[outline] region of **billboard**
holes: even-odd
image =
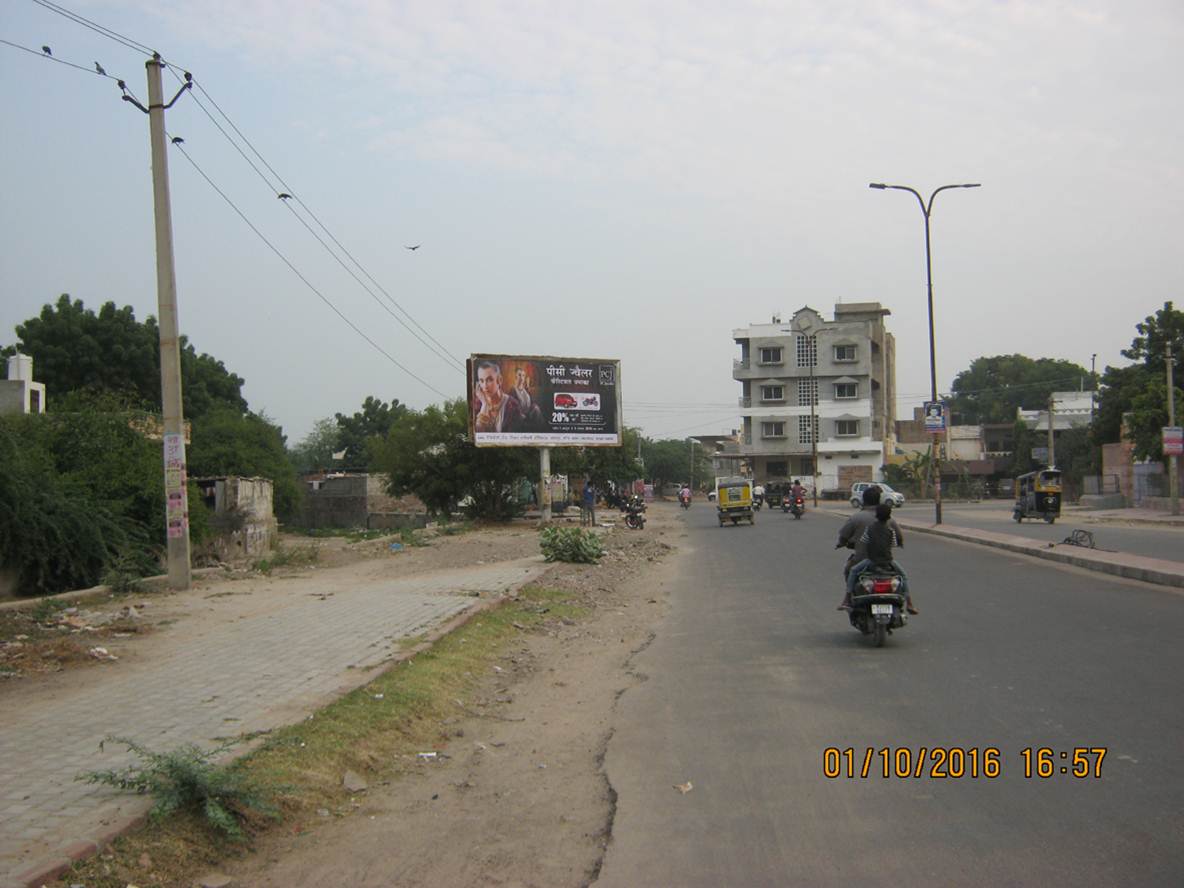
[[[621,439],[620,361],[611,359],[474,354],[468,360],[468,394],[470,434],[476,446],[620,446]]]
[[[944,401],[925,401],[924,406],[924,428],[927,433],[944,433],[946,429],[946,405]]]

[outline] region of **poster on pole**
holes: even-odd
[[[506,447],[621,446],[620,361],[612,359],[474,354],[468,360],[468,394],[470,435],[476,446]]]
[[[1184,454],[1184,427],[1174,426],[1166,426],[1162,428],[1163,452],[1165,456],[1171,456]]]
[[[944,401],[926,401],[924,405],[924,429],[927,433],[940,434],[946,432],[946,405]]]

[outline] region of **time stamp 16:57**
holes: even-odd
[[[1004,775],[1006,763],[999,747],[971,747],[937,746],[933,747],[866,747],[862,749],[827,747],[823,754],[823,776],[829,779],[847,778],[950,779],[996,779]],[[1046,779],[1058,777],[1073,779],[1100,779],[1102,763],[1108,747],[1074,747],[1063,749],[1033,746],[1019,749],[1018,762],[1026,779]]]

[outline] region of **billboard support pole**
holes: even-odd
[[[552,506],[550,482],[550,448],[544,446],[540,451],[540,473],[541,477],[539,503],[541,512],[541,520],[545,523],[550,522],[552,517]]]

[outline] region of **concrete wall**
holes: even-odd
[[[386,491],[386,477],[378,473],[331,477],[319,482],[318,489],[307,489],[300,523],[309,528],[376,528],[381,529],[426,526],[426,510],[416,497],[392,497]]]
[[[273,485],[270,479],[232,476],[215,481],[215,513],[237,512],[245,518],[242,527],[218,539],[213,546],[222,560],[261,557],[271,551],[277,538],[278,528],[273,511]]]

